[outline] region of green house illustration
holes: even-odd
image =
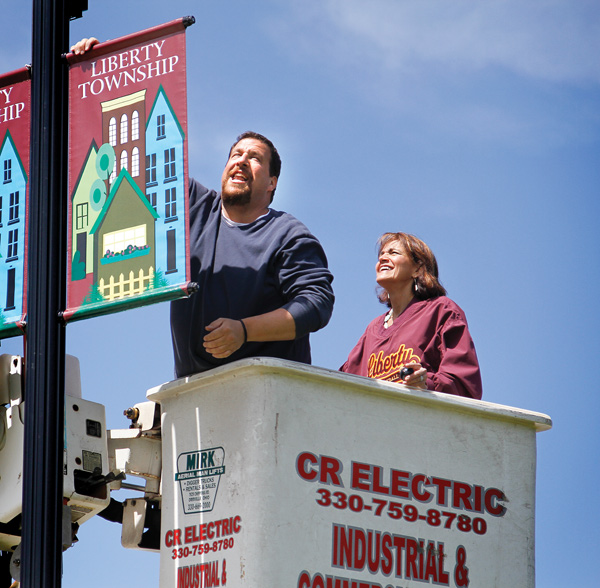
[[[93,250],[95,255],[93,273],[93,281],[103,299],[109,301],[142,293],[152,287],[156,265],[155,254],[155,224],[158,216],[127,170],[122,168],[116,180],[112,185],[110,192],[90,233],[94,243]]]

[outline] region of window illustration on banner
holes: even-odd
[[[0,338],[22,334],[26,311],[27,226],[30,143],[30,96],[31,86],[29,69],[24,68],[0,76]]]
[[[97,45],[83,56],[69,55],[69,200],[68,251],[69,257],[66,320],[80,319],[188,295],[193,285],[189,284],[186,62],[185,55],[185,28],[195,21],[189,17],[126,37]]]

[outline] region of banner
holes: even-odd
[[[65,320],[76,320],[188,295],[192,286],[189,282],[186,59],[185,50],[185,28],[195,21],[192,16],[98,45],[82,56],[69,54],[69,182],[67,307],[63,314]]]
[[[27,226],[29,183],[30,134],[30,103],[31,93],[30,72],[28,68],[24,68],[0,76],[0,338],[22,334],[26,311]]]

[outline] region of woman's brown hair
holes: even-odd
[[[446,295],[446,291],[440,282],[438,276],[438,267],[436,259],[433,253],[427,244],[413,235],[401,232],[394,233],[386,233],[381,236],[378,241],[378,252],[380,253],[387,243],[394,241],[398,241],[401,245],[405,253],[411,257],[414,263],[418,265],[418,274],[415,279],[414,288],[414,297],[420,300],[423,300],[440,296]],[[378,294],[379,301],[390,307],[389,297],[384,288]]]

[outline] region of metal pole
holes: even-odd
[[[69,17],[65,0],[33,0],[32,52],[31,145],[30,174],[28,272],[27,333],[25,382],[25,419],[21,579],[24,588],[52,588],[60,586],[62,573],[62,512],[63,490],[65,331],[58,319],[59,312],[65,307],[66,261],[67,151],[67,119],[68,89],[67,64],[60,56],[68,50]]]

